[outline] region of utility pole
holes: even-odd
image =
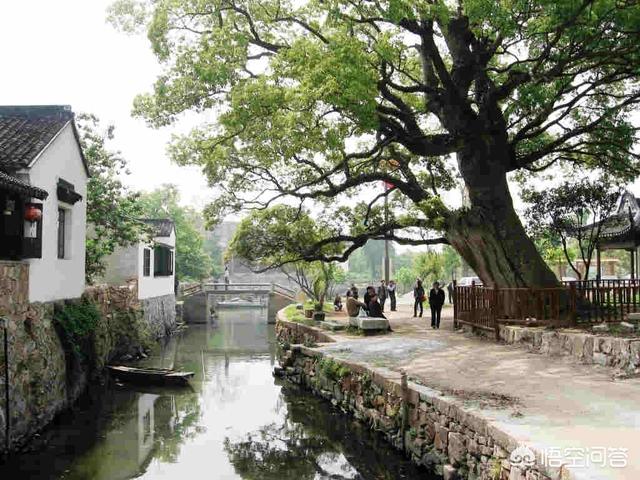
[[[385,232],[384,257],[384,275],[385,285],[389,285],[390,275],[390,271],[389,248],[389,238],[388,232]],[[385,181],[384,185],[385,193],[384,201],[385,217],[385,223],[388,224],[389,211],[388,210],[388,194],[389,186]]]

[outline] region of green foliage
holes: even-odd
[[[396,273],[395,277],[401,291],[405,292],[410,290],[417,277],[417,275],[413,268],[407,267],[401,267]]]
[[[143,215],[137,193],[131,192],[122,184],[121,178],[128,174],[126,161],[120,157],[118,153],[107,149],[106,143],[113,138],[113,125],[103,130],[96,116],[84,114],[77,117],[77,123],[80,136],[80,142],[91,173],[87,186],[87,228],[85,273],[87,282],[91,283],[105,271],[104,258],[114,252],[116,247],[130,245],[137,242],[146,232],[145,226],[137,220]]]
[[[342,379],[350,374],[350,370],[344,366],[340,363],[328,357],[324,357],[319,362],[318,366],[325,376],[331,379],[336,381]]]
[[[287,320],[292,322],[299,323],[312,326],[316,324],[315,323],[312,318],[306,318],[304,314],[304,310],[298,310],[295,305],[290,305],[285,308],[284,313]]]
[[[101,317],[100,313],[95,304],[87,301],[84,301],[78,304],[66,304],[55,310],[53,319],[55,323],[62,328],[66,339],[74,354],[80,358],[84,358],[86,353],[83,348],[95,330],[99,322]]]
[[[205,237],[203,246],[204,250],[209,256],[211,259],[211,275],[214,277],[218,277],[222,275],[224,271],[223,252],[218,242],[218,236],[213,233]]]
[[[151,192],[142,194],[139,199],[145,218],[167,218],[174,221],[176,230],[176,254],[175,258],[176,266],[175,270],[177,278],[181,281],[200,280],[210,277],[213,267],[213,263],[208,253],[205,249],[202,231],[204,229],[201,215],[192,208],[180,205],[180,197],[177,187],[170,185],[165,185]]]
[[[612,215],[615,206],[620,194],[620,190],[611,177],[604,176],[594,181],[586,179],[577,182],[566,181],[555,187],[542,190],[524,189],[522,197],[529,205],[525,212],[530,233],[536,239],[546,255],[558,262],[558,249],[561,248],[568,263],[579,278],[582,276],[575,262],[577,256],[585,265],[585,276],[587,276],[592,257],[603,230],[602,220]]]
[[[416,256],[414,268],[414,272],[416,273],[416,278],[419,278],[423,280],[425,288],[432,283],[436,281],[443,283],[445,274],[444,265],[444,259],[441,253],[434,251],[429,251],[425,252],[422,252]]]
[[[638,83],[640,3],[631,1],[599,0],[584,2],[573,0],[508,1],[480,0],[421,2],[385,0],[379,2],[246,0],[242,2],[211,0],[117,0],[109,13],[112,22],[127,31],[144,30],[163,69],[150,92],[136,98],[133,111],[155,128],[171,124],[185,112],[218,112],[215,124],[204,124],[171,143],[170,154],[177,163],[200,166],[218,195],[205,212],[211,225],[231,213],[270,207],[279,202],[294,205],[265,239],[255,238],[262,256],[270,248],[275,257],[325,259],[331,246],[342,260],[370,239],[379,240],[386,236],[430,245],[456,233],[456,220],[488,211],[498,218],[512,208],[509,193],[491,198],[488,179],[506,187],[506,174],[512,172],[528,181],[529,173],[560,164],[606,172],[623,182],[635,179],[640,171],[640,156],[633,149],[638,134],[631,117],[640,100]],[[469,196],[472,208],[455,211],[443,203],[444,194],[462,183],[479,194]],[[319,214],[319,230],[305,228],[305,215],[296,216],[297,206],[313,202]],[[395,186],[385,197],[380,181],[388,181]],[[466,255],[497,254],[465,249]]]

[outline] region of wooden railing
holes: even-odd
[[[630,280],[593,280],[569,282],[564,283],[571,289],[575,289],[578,302],[576,308],[576,321],[581,322],[618,322],[623,320],[628,313],[640,311],[640,281],[636,279]]]
[[[590,280],[584,281],[564,282],[562,286],[547,288],[497,288],[478,286],[456,286],[454,292],[454,317],[458,323],[467,323],[482,328],[496,331],[499,322],[534,322],[557,326],[581,323],[618,322],[623,320],[628,313],[640,311],[640,280]]]

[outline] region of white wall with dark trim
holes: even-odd
[[[138,246],[138,296],[140,300],[174,294],[175,264],[175,245],[176,243],[175,230],[172,230],[170,237],[155,237],[153,242],[166,245],[173,249],[173,263],[172,274],[168,276],[154,276],[154,255],[153,246],[147,246],[142,243]],[[151,248],[150,265],[150,276],[144,276],[143,268],[144,248]]]
[[[42,234],[42,258],[29,260],[30,265],[29,278],[29,301],[40,302],[80,297],[85,289],[86,196],[86,186],[88,178],[71,123],[68,123],[34,162],[28,172],[30,183],[46,190],[50,194],[43,203]],[[82,195],[82,199],[73,205],[59,202],[56,192],[59,177],[73,184],[76,192]],[[58,207],[67,210],[65,258],[58,259]]]

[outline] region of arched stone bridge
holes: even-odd
[[[233,306],[232,299],[241,299],[237,304],[239,308],[252,305],[265,307],[269,309],[268,315],[269,323],[275,322],[275,315],[277,311],[289,304],[295,302],[295,291],[276,283],[201,283],[184,289],[182,295],[183,305],[183,318],[188,323],[206,323],[212,312],[223,306]]]

